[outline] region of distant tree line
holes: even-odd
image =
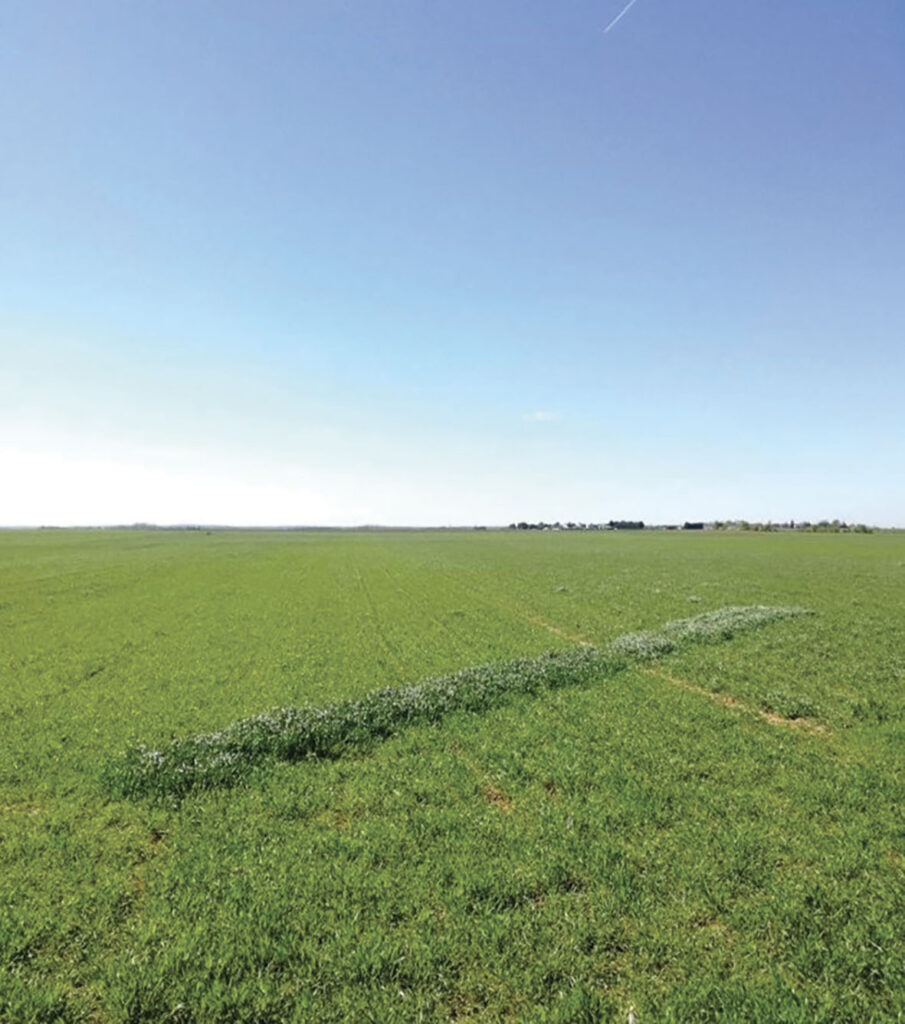
[[[746,520],[724,521],[714,521],[712,525],[713,529],[734,529],[746,531],[767,532],[794,531],[820,533],[840,533],[844,532],[861,533],[874,533],[874,528],[862,523],[856,523],[850,524],[839,519],[829,520],[824,519],[814,523],[807,521],[752,522]]]
[[[510,523],[508,529],[515,530],[640,530],[646,529],[687,530],[736,530],[762,532],[775,532],[788,531],[826,533],[874,533],[874,528],[861,523],[848,523],[839,519],[821,520],[815,523],[807,521],[754,522],[746,520],[685,521],[681,526],[669,525],[646,527],[643,520],[611,520],[605,523],[524,521]]]

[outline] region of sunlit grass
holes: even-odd
[[[905,1019],[905,578],[904,536],[512,534],[0,534],[0,1021],[117,1024],[264,1022],[555,1022],[654,1021],[878,1022]],[[251,754],[236,785],[117,795],[98,776],[126,768],[122,752],[142,744],[161,755]],[[334,709],[320,734],[298,709]],[[469,685],[444,699],[442,686],[460,677]],[[265,721],[264,708],[296,709]]]

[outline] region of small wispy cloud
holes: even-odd
[[[527,422],[533,422],[537,423],[558,421],[561,417],[556,413],[542,410],[538,410],[523,414],[522,419]]]
[[[610,23],[609,23],[604,30],[604,34],[608,32],[624,17],[637,1],[638,0],[631,0]]]

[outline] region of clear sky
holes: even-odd
[[[0,524],[95,524],[131,522],[471,524],[532,520],[837,518],[905,526],[905,5],[900,1],[640,0],[607,32],[625,2],[526,0],[154,0],[6,0],[0,21]]]

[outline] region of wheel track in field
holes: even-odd
[[[592,646],[591,642],[575,634],[571,634],[539,616],[534,616],[497,599],[490,598],[482,592],[476,601],[475,589],[452,577],[444,575],[443,582],[444,587],[462,597],[462,602],[470,605],[477,610],[490,614],[504,612],[507,616],[515,616],[537,628],[543,628],[569,643],[584,646]],[[461,643],[463,650],[470,653],[474,650],[474,633],[463,626],[457,626],[450,622],[449,617],[429,611],[426,617],[443,631],[456,637]],[[383,572],[391,583],[395,591],[411,604],[424,609],[424,591],[415,591],[403,585],[398,575],[394,575],[388,568],[384,567]]]
[[[454,591],[465,605],[490,614],[500,616],[506,620],[518,619],[530,626],[533,630],[542,630],[571,645],[587,647],[595,645],[595,641],[549,619],[540,613],[526,608],[512,600],[508,600],[497,592],[490,592],[487,583],[481,578],[462,581],[452,569],[442,569],[442,585],[449,591]],[[448,633],[452,633],[461,639],[466,650],[474,651],[474,635],[461,627],[454,627],[447,618],[437,614],[429,613],[430,619]],[[382,571],[392,583],[396,591],[414,604],[423,607],[423,593],[416,594],[400,584],[399,577],[384,566]]]
[[[513,606],[513,611],[525,621],[536,627],[544,629],[556,636],[578,646],[593,646],[593,642],[579,634],[571,632],[551,622],[542,616],[536,613],[522,612]]]
[[[453,743],[447,749],[449,753],[465,767],[472,776],[483,799],[496,808],[500,813],[507,814],[513,810],[513,802],[510,796],[501,789],[486,771],[479,766],[465,751],[461,744]]]
[[[594,646],[594,641],[553,622],[538,612],[529,610],[515,602],[504,598],[496,594],[490,595],[481,583],[467,585],[456,579],[455,586],[461,591],[467,591],[467,595],[470,600],[474,599],[475,591],[480,591],[482,600],[485,606],[502,613],[507,617],[514,617],[526,623],[534,629],[541,629],[570,644],[581,646]]]
[[[424,610],[424,591],[415,591],[403,585],[399,574],[395,574],[388,568],[384,566],[381,571],[388,581],[394,592],[402,598],[405,603],[422,611]],[[470,653],[474,646],[468,631],[460,626],[455,626],[446,618],[429,610],[425,617],[431,622],[440,627],[441,631],[454,636],[460,641],[460,645],[466,652]]]
[[[350,556],[349,563],[351,572],[365,600],[367,607],[366,615],[379,645],[387,657],[395,673],[397,681],[403,681],[408,674],[405,666],[398,656],[395,648],[388,639],[370,589],[359,566],[352,561]]]
[[[361,569],[350,561],[350,569],[365,598],[368,608],[368,615],[379,644],[393,664],[398,680],[402,681],[410,677],[410,673],[398,655],[396,646],[389,640],[377,603]],[[395,592],[409,604],[423,608],[423,596],[402,585],[399,576],[385,566],[380,571],[385,576]],[[447,633],[451,633],[459,639],[464,649],[469,652],[475,648],[467,630],[452,626],[448,620],[440,615],[429,612],[429,619]]]
[[[672,675],[659,666],[651,665],[643,665],[640,670],[650,677],[695,695],[704,697],[721,706],[761,720],[773,726],[799,730],[815,736],[827,737],[832,734],[827,727],[811,718],[791,718],[751,705],[732,695],[709,690],[688,680]]]

